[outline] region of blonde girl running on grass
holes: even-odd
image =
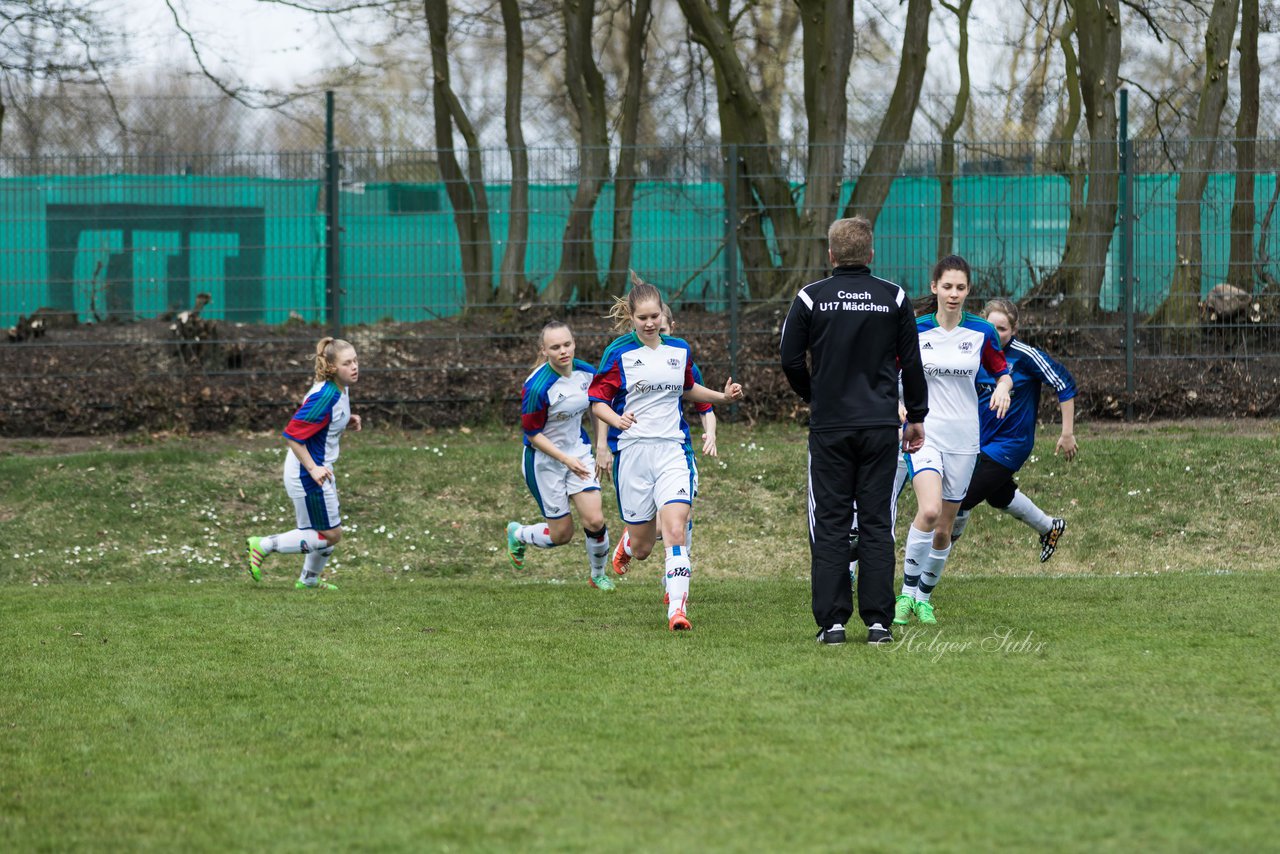
[[[506,527],[506,550],[513,568],[523,569],[527,546],[549,548],[569,543],[574,532],[571,510],[576,508],[584,530],[591,586],[606,592],[616,588],[606,571],[611,544],[602,511],[600,490],[590,438],[582,426],[582,416],[589,413],[588,388],[596,370],[593,365],[575,358],[576,348],[572,331],[564,322],[552,321],[542,328],[539,339],[542,361],[523,383],[521,417],[523,433],[522,471],[526,483],[546,522],[526,525],[511,520]]]
[[[283,479],[286,493],[295,506],[297,528],[277,534],[247,537],[247,568],[254,581],[261,581],[261,569],[266,556],[274,552],[305,555],[301,574],[295,584],[296,589],[337,590],[336,586],[320,578],[325,565],[342,536],[340,508],[336,485],[335,464],[339,455],[339,442],[348,425],[355,431],[361,430],[361,417],[351,412],[349,386],[358,380],[358,358],[354,347],[347,341],[325,336],[316,345],[314,383],[282,434],[290,453],[285,456]]]

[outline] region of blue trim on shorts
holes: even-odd
[[[630,524],[622,515],[622,505],[618,475],[620,454],[618,451],[614,451],[612,463],[612,478],[615,489],[615,498],[619,512],[620,517],[625,523]],[[643,523],[633,523],[637,525]]]
[[[686,458],[686,463],[689,469],[689,494],[691,498],[688,503],[692,505],[692,498],[697,496],[696,482],[697,480],[697,469],[693,451],[691,447],[688,447],[685,454]]]
[[[541,496],[537,486],[534,459],[535,449],[527,445],[524,449],[523,469],[526,485],[537,504],[540,514],[547,518]]]
[[[333,526],[329,524],[326,499],[323,491],[307,492],[304,501],[307,512],[308,518],[315,530],[330,530]]]
[[[574,495],[581,494],[586,492],[597,491],[601,491],[601,488],[598,486],[591,486],[583,489],[578,492],[571,494]]]
[[[692,500],[680,499],[673,499],[666,502],[662,506],[667,506],[673,504],[680,503],[692,506]]]
[[[927,467],[916,471],[910,454],[903,453],[903,457],[906,463],[907,471],[907,480],[913,481],[917,475],[927,471],[933,471],[942,476],[941,470],[931,467]]]

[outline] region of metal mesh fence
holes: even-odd
[[[829,155],[839,174],[814,172],[815,153],[802,147],[648,146],[629,152],[635,184],[630,196],[617,174],[624,152],[541,147],[527,151],[528,187],[518,185],[510,151],[455,152],[468,182],[448,181],[447,152],[419,146],[345,147],[335,124],[335,148],[326,156],[323,125],[276,116],[252,134],[224,115],[239,135],[224,137],[218,115],[210,113],[207,134],[192,128],[192,148],[104,140],[102,154],[70,154],[28,139],[40,153],[0,158],[0,314],[19,379],[44,382],[84,375],[76,348],[102,354],[87,373],[118,363],[113,348],[129,355],[131,376],[144,380],[220,377],[252,398],[279,401],[291,396],[276,378],[304,374],[306,350],[322,330],[335,329],[383,350],[366,373],[386,375],[383,402],[468,400],[477,395],[473,371],[497,371],[516,378],[532,354],[527,318],[576,312],[588,359],[612,334],[599,319],[631,268],[659,286],[680,315],[683,331],[716,345],[703,366],[728,371],[772,369],[778,322],[797,286],[824,275],[825,226],[837,215],[876,213],[876,272],[923,297],[933,261],[946,252],[962,253],[974,267],[976,297],[1010,296],[1025,305],[1024,332],[1071,349],[1073,358],[1125,364],[1132,384],[1135,362],[1173,358],[1236,359],[1280,355],[1276,203],[1280,139],[1258,139],[1246,238],[1231,219],[1241,178],[1232,141],[1136,139],[1129,143],[958,141],[951,160],[939,142],[908,142],[892,174],[869,174],[873,143],[858,140]],[[280,140],[279,120],[309,145],[292,153],[229,152],[228,139]],[[470,376],[459,389],[416,388],[404,379],[451,372]],[[883,202],[853,211],[858,186],[883,183]],[[512,279],[502,275],[513,243],[523,241],[523,262]],[[825,181],[834,195],[822,206],[806,197]],[[1195,199],[1178,196],[1189,180],[1204,187]],[[583,163],[603,163],[600,175],[585,174]],[[583,184],[599,190],[584,209]]]

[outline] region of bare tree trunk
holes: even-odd
[[[1076,19],[1070,14],[1054,36],[1064,57],[1066,103],[1060,110],[1046,145],[1044,156],[1047,166],[1068,182],[1069,233],[1082,227],[1085,213],[1085,162],[1075,163],[1073,150],[1082,112],[1077,56],[1072,40],[1075,33]],[[1052,274],[1046,276],[1024,296],[1023,300],[1032,300],[1038,297],[1053,297],[1065,293],[1066,285],[1061,264]]]
[[[1221,115],[1229,89],[1229,63],[1240,0],[1214,0],[1205,35],[1204,75],[1192,138],[1188,142],[1188,154],[1180,170],[1176,202],[1176,266],[1169,296],[1149,320],[1151,324],[1175,327],[1165,338],[1171,343],[1188,344],[1188,329],[1197,323],[1202,287],[1201,205],[1209,171],[1212,167]]]
[[[640,110],[644,85],[643,63],[651,15],[651,0],[636,0],[629,24],[626,53],[628,74],[623,98],[619,134],[620,149],[614,184],[614,198],[613,241],[605,292],[606,297],[619,296],[625,292],[631,260],[634,195],[636,180],[636,148]]]
[[[902,58],[894,90],[870,154],[862,169],[844,214],[847,218],[859,214],[874,222],[881,211],[899,167],[918,104],[927,64],[929,19],[931,12],[931,0],[908,0],[908,9],[903,41]]]
[[[1062,260],[1057,271],[1050,277],[1054,287],[1065,294],[1064,313],[1069,321],[1078,322],[1096,313],[1118,206],[1118,149],[1116,144],[1117,120],[1115,100],[1121,43],[1119,8],[1116,0],[1070,0],[1074,13],[1074,27],[1079,47],[1079,85],[1089,137],[1086,194],[1082,205],[1073,204]],[[1076,177],[1072,176],[1074,194]]]
[[[1259,113],[1259,84],[1260,72],[1258,54],[1259,11],[1258,0],[1242,0],[1241,17],[1239,86],[1240,90],[1240,103],[1235,132],[1236,169],[1233,204],[1230,219],[1230,252],[1227,282],[1252,293],[1256,285],[1254,240],[1255,218],[1254,185],[1257,166],[1256,141]]]
[[[529,205],[529,171],[528,152],[522,131],[522,101],[524,58],[523,24],[517,0],[500,0],[504,29],[506,53],[506,95],[505,126],[512,171],[506,247],[502,259],[498,295],[499,301],[513,303],[536,297],[536,289],[527,281],[525,269],[530,216]]]
[[[753,284],[757,296],[773,297],[795,292],[803,276],[796,271],[800,225],[790,185],[779,164],[775,149],[770,145],[763,110],[735,48],[727,3],[718,11],[712,9],[706,0],[679,0],[695,41],[707,50],[714,64],[723,143],[739,145],[739,163],[730,165],[742,176],[741,200],[743,216],[738,226],[742,233],[741,246],[747,266],[746,277],[755,276]],[[772,226],[780,261],[776,263],[762,241],[765,220]]]
[[[453,212],[459,240],[465,287],[465,301],[468,308],[490,302],[493,295],[493,273],[492,242],[488,218],[488,206],[477,134],[451,86],[448,59],[447,35],[449,10],[446,0],[424,0],[432,57],[433,83],[432,87],[434,122],[441,172]],[[467,146],[468,168],[465,175],[456,156],[453,139],[455,125]]]
[[[955,137],[965,118],[970,86],[968,55],[969,42],[968,29],[969,16],[972,0],[962,0],[958,7],[943,1],[943,5],[957,16],[959,28],[959,43],[958,58],[960,81],[951,119],[943,130],[941,161],[939,172],[940,186],[940,214],[937,256],[942,257],[953,253],[954,238],[954,183],[956,171]]]
[[[593,54],[592,29],[595,17],[594,0],[565,0],[562,9],[565,31],[566,83],[579,124],[579,175],[573,203],[563,236],[560,266],[543,296],[551,304],[568,302],[576,291],[579,301],[596,301],[604,295],[599,283],[592,228],[596,202],[609,173],[609,157],[604,79],[595,62]]]
[[[777,144],[781,138],[781,123],[783,95],[788,92],[792,84],[787,74],[795,40],[795,34],[800,24],[799,2],[791,3],[751,3],[756,24],[755,55],[757,59],[755,71],[759,76],[760,83],[757,92],[760,99],[770,142]]]
[[[847,85],[853,46],[853,0],[797,0],[803,24],[804,98],[808,128],[807,143],[806,184],[800,224],[803,249],[798,254],[797,261],[805,279],[812,281],[824,276],[829,266],[826,236],[829,225],[838,216],[842,184],[847,120]]]

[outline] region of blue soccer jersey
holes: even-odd
[[[1015,471],[1025,463],[1033,448],[1042,383],[1054,388],[1060,402],[1075,398],[1076,388],[1073,377],[1062,365],[1037,348],[1013,338],[1004,351],[1013,381],[1010,408],[1003,419],[997,419],[988,406],[996,381],[986,369],[979,372],[977,379],[981,425],[981,451],[999,463]]]

